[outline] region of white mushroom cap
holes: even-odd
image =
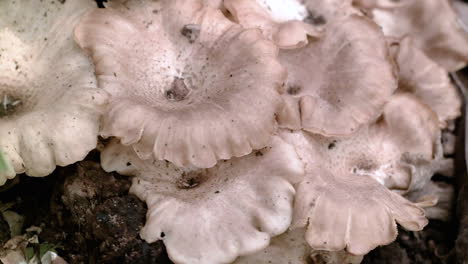
[[[151,243],[160,240],[164,241],[170,258],[177,263],[205,264],[230,263],[238,256],[250,254],[268,246],[270,238],[286,231],[291,222],[294,191],[293,184],[301,179],[304,174],[303,165],[293,148],[277,137],[273,137],[272,146],[243,157],[220,162],[213,169],[193,170],[178,168],[168,162],[150,160],[142,161],[135,154],[131,155],[123,146],[109,146],[102,154],[103,166],[109,171],[116,169],[127,174],[136,174],[130,191],[148,204],[147,222],[141,232],[142,238]],[[126,165],[133,166],[137,170],[124,168]],[[119,162],[108,162],[113,159]]]
[[[78,43],[91,54],[96,64],[96,70],[100,86],[110,92],[112,96],[109,113],[104,117],[103,136],[117,136],[126,145],[132,144],[140,157],[145,159],[153,156],[160,160],[168,160],[179,166],[193,166],[204,168],[215,166],[217,160],[246,155],[267,145],[276,129],[274,114],[281,105],[279,91],[287,73],[277,60],[277,48],[271,43],[264,39],[259,30],[245,30],[226,19],[220,11],[208,8],[202,8],[201,1],[178,1],[166,0],[156,1],[131,1],[127,7],[113,5],[109,8],[96,10],[86,15],[75,32]]]
[[[406,35],[411,36],[414,40],[415,45],[426,53],[428,57],[436,62],[448,71],[455,71],[465,66],[468,61],[468,33],[463,29],[462,25],[452,7],[452,0],[406,0],[403,5],[392,8],[376,8],[372,10],[373,19],[382,27],[386,36],[401,38]]]
[[[305,6],[301,4],[299,0],[225,0],[224,4],[236,21],[246,28],[260,28],[265,36],[269,39],[273,40],[275,44],[284,49],[292,49],[304,46],[308,41],[308,36],[316,37],[321,35],[321,29],[301,21],[308,17],[308,12]]]
[[[361,125],[366,124],[374,120],[381,114],[383,107],[397,87],[396,71],[384,38],[378,26],[366,18],[353,15],[340,20],[336,20],[329,24],[323,37],[299,49],[280,51],[280,61],[288,69],[288,78],[286,84],[286,92],[283,97],[286,103],[278,118],[280,125],[287,128],[304,130],[325,135],[348,135],[356,131]]]
[[[399,91],[409,92],[415,95],[424,103],[432,109],[438,115],[441,127],[447,127],[447,122],[454,119],[461,115],[461,99],[455,86],[452,84],[447,71],[429,58],[418,48],[414,44],[410,37],[406,37],[401,40],[396,42],[394,41],[390,43],[393,47],[394,54],[399,70]]]
[[[304,132],[285,132],[281,135],[295,147],[299,155],[306,164],[306,178],[296,186],[295,213],[292,227],[307,227],[306,239],[313,248],[319,250],[338,250],[345,249],[352,254],[363,255],[377,246],[387,244],[393,241],[397,236],[396,222],[410,230],[420,230],[428,223],[421,208],[388,189],[384,184],[396,188],[408,188],[412,175],[406,157],[417,157],[421,159],[431,160],[435,152],[435,143],[439,135],[438,124],[434,113],[409,94],[396,95],[386,106],[382,117],[375,125],[365,126],[349,138],[329,138]]]
[[[106,95],[102,90],[96,89],[96,82],[93,68],[86,56],[73,41],[72,30],[79,16],[95,5],[90,1],[67,1],[63,4],[58,1],[45,1],[25,0],[19,1],[5,0],[0,2],[0,151],[6,167],[0,166],[0,185],[17,174],[25,172],[31,176],[44,176],[50,174],[57,165],[64,166],[83,159],[96,145],[99,126],[100,111],[106,101]]]

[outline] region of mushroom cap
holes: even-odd
[[[304,237],[305,229],[303,228],[297,228],[295,229],[286,231],[286,232],[272,239],[270,245],[266,248],[250,255],[238,258],[233,264],[261,264],[265,263],[272,264],[308,264],[312,263],[317,264],[359,264],[363,258],[363,256],[355,256],[343,251],[337,251],[333,252],[327,251],[316,251],[311,249]]]
[[[396,71],[384,38],[378,26],[366,18],[354,15],[334,21],[329,24],[323,37],[301,48],[292,50],[281,50],[279,55],[281,63],[288,69],[288,78],[286,84],[286,92],[283,96],[285,101],[285,106],[278,116],[280,126],[293,129],[301,129],[329,136],[334,135],[346,135],[354,133],[360,126],[374,120],[381,114],[383,107],[397,87]]]
[[[409,92],[415,95],[424,103],[432,109],[438,115],[441,127],[447,127],[447,122],[456,118],[461,115],[461,99],[456,88],[449,78],[447,71],[429,58],[426,55],[423,51],[416,47],[410,37],[406,37],[398,42],[394,42],[390,44],[394,47],[393,51],[399,70],[399,91]]]
[[[140,157],[145,159],[153,156],[160,160],[169,160],[178,166],[213,167],[217,160],[246,155],[267,145],[276,129],[274,114],[281,105],[279,91],[287,73],[277,60],[277,48],[263,37],[259,30],[245,30],[226,19],[220,11],[209,8],[202,8],[201,1],[164,1],[131,1],[131,6],[112,5],[105,9],[97,9],[86,15],[75,30],[75,36],[80,46],[90,53],[95,63],[99,84],[112,95],[109,112],[104,116],[102,136],[117,136],[124,145],[132,145]]]
[[[274,41],[280,48],[287,49],[292,49],[304,46],[308,41],[308,36],[316,37],[321,35],[321,29],[306,23],[302,22],[308,15],[307,9],[301,4],[299,0],[225,0],[224,5],[236,21],[246,28],[259,28],[267,38]]]
[[[272,239],[268,247],[264,249],[247,256],[240,257],[232,264],[257,264],[261,263],[278,264],[306,264],[311,262],[309,261],[312,250],[305,240],[304,235],[305,229],[301,228],[298,228],[293,230],[289,230],[282,234]]]
[[[288,142],[295,146],[297,152],[306,165],[306,178],[296,186],[296,193],[293,223],[293,227],[307,227],[306,239],[311,247],[317,250],[329,250],[333,251],[345,249],[352,254],[363,255],[377,246],[388,244],[396,238],[397,233],[396,222],[410,230],[420,230],[428,223],[421,208],[388,189],[384,184],[393,188],[408,188],[412,176],[410,167],[406,162],[406,156],[422,159],[431,159],[434,154],[434,143],[438,137],[437,120],[434,113],[409,94],[395,95],[385,108],[383,116],[377,123],[364,127],[348,138],[329,138],[301,131],[281,133],[282,137]]]
[[[278,137],[274,137],[271,146],[242,157],[220,162],[214,168],[195,170],[179,168],[169,162],[150,160],[141,161],[135,154],[125,150],[126,146],[109,146],[102,153],[103,166],[109,171],[115,170],[136,175],[130,191],[148,204],[147,221],[140,234],[149,243],[163,239],[170,258],[177,263],[207,263],[211,264],[232,262],[237,256],[250,254],[264,248],[269,244],[270,238],[286,231],[291,222],[294,191],[293,184],[304,176],[303,165],[293,148]],[[131,169],[126,169],[125,165],[130,165]],[[117,160],[114,164],[108,161]]]
[[[0,166],[0,185],[17,174],[25,172],[31,176],[44,176],[50,174],[57,165],[64,166],[83,159],[89,151],[96,148],[100,113],[107,99],[106,93],[96,88],[96,83],[93,67],[87,57],[73,41],[72,30],[81,14],[95,5],[89,1],[67,1],[62,4],[57,1],[46,1],[24,0],[20,1],[6,0],[0,2],[0,151],[6,166]]]
[[[468,44],[468,33],[465,32],[453,8],[450,0],[406,0],[403,5],[392,8],[376,8],[372,10],[373,19],[381,26],[386,36],[401,38],[406,35],[413,37],[416,46],[424,51],[428,57],[436,62],[448,71],[455,71],[465,66],[468,61],[468,49],[465,48]]]

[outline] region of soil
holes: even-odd
[[[147,263],[162,264],[172,263],[168,258],[162,242],[149,244],[139,238],[138,232],[144,224],[147,207],[137,197],[128,194],[130,183],[130,178],[104,172],[97,161],[92,161],[94,154],[87,160],[65,168],[58,168],[54,174],[44,178],[32,178],[23,175],[19,175],[20,183],[6,191],[0,193],[1,204],[14,203],[10,210],[16,212],[25,217],[23,228],[34,226],[40,227],[42,231],[39,235],[40,244],[53,244],[58,254],[71,264],[87,264],[122,263],[143,264]],[[0,240],[4,241],[8,236],[8,226],[4,224],[4,219],[0,218]]]

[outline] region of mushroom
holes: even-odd
[[[365,126],[348,138],[325,137],[301,131],[282,132],[282,137],[288,142],[295,146],[297,152],[306,165],[306,177],[296,187],[296,193],[292,228],[307,228],[306,239],[310,246],[316,250],[328,250],[333,251],[345,249],[351,254],[364,255],[377,246],[387,244],[393,241],[397,236],[396,222],[413,231],[421,230],[427,223],[423,209],[391,191],[386,186],[397,189],[408,188],[412,177],[417,176],[409,174],[417,164],[410,164],[410,157],[431,161],[435,154],[435,145],[440,136],[437,119],[434,113],[410,94],[400,94],[394,96],[384,109],[383,115],[376,123]]]
[[[283,97],[286,105],[278,115],[279,124],[283,127],[294,129],[302,129],[311,132],[329,136],[336,135],[348,135],[354,133],[361,126],[374,120],[381,114],[383,107],[397,87],[396,70],[391,59],[384,37],[377,25],[363,16],[352,15],[341,19],[335,20],[328,24],[324,36],[317,40],[309,42],[305,47],[292,50],[280,50],[280,61],[288,69],[288,78],[286,84],[286,92]]]
[[[396,40],[390,41],[393,53],[399,69],[399,91],[405,92],[409,92],[415,95],[424,103],[432,109],[438,116],[442,128],[447,127],[447,122],[456,118],[461,115],[461,99],[456,88],[451,82],[448,76],[448,72],[443,68],[426,56],[424,52],[415,46],[410,37],[404,37],[401,41]]]
[[[179,168],[167,161],[147,160],[140,160],[136,154],[131,152],[131,148],[112,141],[102,153],[103,167],[108,171],[116,170],[120,173],[135,175],[130,191],[148,204],[147,222],[140,233],[142,238],[150,243],[163,239],[170,258],[176,263],[211,264],[232,262],[236,257],[253,253],[267,247],[271,238],[285,232],[291,223],[293,197],[295,193],[293,185],[304,176],[303,165],[293,148],[278,137],[274,137],[271,146],[254,152],[244,157],[221,161],[213,168],[196,170]],[[132,167],[126,170],[126,166]]]
[[[73,41],[72,30],[81,14],[95,5],[89,1],[71,1],[63,2],[26,0],[18,1],[6,0],[0,2],[0,186],[17,174],[25,172],[31,176],[45,176],[51,173],[57,165],[65,166],[83,159],[87,153],[96,147],[100,113],[107,99],[105,92],[97,88],[93,68],[87,57]]]
[[[238,258],[233,264],[258,264],[262,263],[277,264],[306,264],[310,263],[319,264],[360,264],[364,256],[355,256],[343,251],[318,251],[312,250],[305,240],[304,237],[305,229],[301,228],[298,228],[293,230],[289,230],[279,236],[273,238],[269,246],[263,250],[250,255]]]
[[[280,48],[291,49],[301,47],[307,44],[308,40],[308,36],[317,37],[321,35],[320,28],[301,22],[308,17],[308,13],[306,7],[301,4],[299,0],[225,0],[224,4],[236,21],[246,28],[260,28],[265,36],[269,39],[273,40]]]
[[[383,28],[385,35],[398,38],[408,35],[412,37],[416,46],[425,52],[428,57],[436,62],[448,71],[455,71],[464,67],[468,61],[468,51],[466,47],[468,44],[468,36],[452,7],[452,0],[405,0],[402,5],[391,8],[381,8],[377,7],[372,10],[371,15],[376,22]]]
[[[255,29],[245,30],[226,19],[220,11],[207,7],[203,8],[202,1],[174,1],[170,0],[156,1],[141,0],[137,1],[114,1],[105,9],[96,9],[86,15],[74,31],[78,44],[91,55],[95,63],[99,85],[109,92],[112,97],[108,113],[104,117],[102,135],[106,137],[113,136],[120,138],[123,144],[132,145],[140,157],[146,159],[153,156],[159,160],[168,160],[178,166],[206,168],[214,166],[218,160],[243,156],[268,145],[276,128],[275,113],[282,106],[279,91],[287,73],[277,60],[277,48],[263,37],[260,31]]]

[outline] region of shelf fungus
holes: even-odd
[[[87,153],[96,147],[100,113],[106,101],[106,94],[97,88],[92,64],[88,61],[87,57],[74,42],[72,30],[81,14],[93,7],[93,3],[86,1],[70,1],[64,2],[24,0],[20,1],[6,0],[0,2],[0,186],[17,174],[24,172],[31,176],[45,176],[51,173],[57,165],[63,166],[71,164],[83,159]]]
[[[412,177],[420,177],[412,174],[414,167],[417,173],[421,173],[411,160],[422,160],[431,161],[435,158],[437,141],[440,136],[437,118],[434,113],[410,94],[394,95],[385,107],[383,115],[377,122],[363,127],[350,137],[326,137],[301,131],[284,131],[280,134],[288,142],[294,145],[300,157],[306,164],[306,177],[297,185],[292,228],[307,227],[306,239],[310,246],[316,250],[328,250],[333,251],[345,249],[351,254],[364,255],[377,246],[388,244],[397,238],[396,222],[410,230],[421,230],[427,223],[423,209],[389,189],[407,189],[411,183]]]
[[[268,145],[276,129],[275,112],[282,106],[279,92],[287,74],[277,59],[277,47],[263,37],[258,29],[245,30],[230,21],[218,10],[203,5],[203,1],[114,1],[105,9],[97,9],[85,15],[75,32],[75,36],[80,46],[91,55],[95,63],[99,85],[109,92],[112,97],[108,113],[104,117],[102,135],[119,137],[124,145],[131,145],[142,159],[153,157],[159,160],[168,160],[178,166],[204,168],[213,167],[218,160],[243,156]]]
[[[103,167],[108,171],[115,171],[129,175],[135,175],[130,191],[148,204],[147,221],[140,234],[148,243],[163,240],[170,258],[176,263],[210,264],[219,263],[231,263],[236,257],[253,253],[267,247],[271,238],[285,232],[291,223],[293,198],[295,193],[293,184],[301,180],[304,174],[304,167],[293,147],[278,137],[274,137],[270,146],[243,157],[220,161],[214,168],[193,170],[176,167],[171,162],[152,160],[140,160],[131,147],[121,145],[114,139],[102,152]]]
[[[401,38],[407,35],[414,39],[414,44],[423,51],[431,59],[448,71],[455,71],[462,68],[468,64],[468,51],[466,47],[468,44],[468,35],[466,27],[458,17],[452,6],[453,1],[447,0],[407,0],[401,2],[401,4],[392,8],[388,8],[375,6],[371,10],[370,14],[375,22],[381,26],[386,36]]]
[[[293,129],[303,129],[307,131],[328,136],[347,135],[354,133],[361,126],[374,120],[381,114],[384,105],[397,88],[397,73],[389,52],[384,36],[376,24],[364,17],[353,15],[336,20],[327,25],[324,36],[314,41],[309,42],[305,47],[289,50],[280,50],[280,62],[288,69],[288,77],[284,94],[285,106],[281,111],[278,116],[280,126]]]

